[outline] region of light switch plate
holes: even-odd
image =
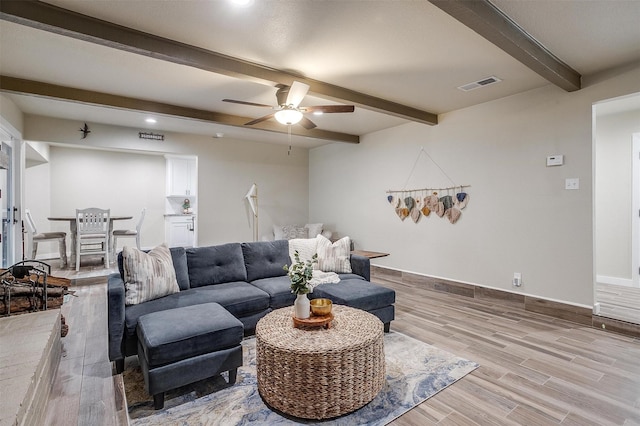
[[[565,181],[565,189],[568,190],[578,190],[579,188],[579,178],[567,178]]]

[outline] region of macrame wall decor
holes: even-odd
[[[446,217],[452,225],[459,220],[462,214],[462,210],[466,207],[469,201],[469,194],[464,190],[471,185],[457,185],[425,150],[422,146],[407,180],[402,190],[387,190],[387,201],[391,204],[399,218],[403,221],[407,218],[410,217],[414,223],[418,223],[422,217],[429,217],[432,213],[441,218]],[[414,172],[418,162],[423,154],[433,163],[452,184],[452,186],[440,188],[405,189]]]

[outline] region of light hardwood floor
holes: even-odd
[[[393,425],[640,425],[640,340],[525,311],[506,302],[492,304],[454,295],[426,290],[411,284],[376,277],[372,280],[396,289],[396,319],[392,324],[392,329],[479,363],[480,367],[469,375],[394,421]],[[49,405],[47,425],[111,425],[126,424],[126,415],[118,376],[111,376],[112,369],[107,357],[106,314],[106,279],[97,279],[94,283],[75,287],[77,298],[62,308],[70,328],[69,335],[63,339],[63,355]]]

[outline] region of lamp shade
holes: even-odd
[[[249,204],[254,215],[254,216],[257,215],[257,185],[254,183],[249,190],[245,196],[245,197],[249,203]]]
[[[301,112],[295,109],[283,109],[276,112],[275,117],[278,122],[285,125],[291,125],[296,124],[302,119],[303,115]]]

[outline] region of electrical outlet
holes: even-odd
[[[565,189],[568,190],[579,190],[580,187],[579,182],[579,178],[567,178],[565,181]]]
[[[520,287],[522,284],[522,280],[521,273],[515,272],[513,277],[513,281],[512,282],[513,286]]]

